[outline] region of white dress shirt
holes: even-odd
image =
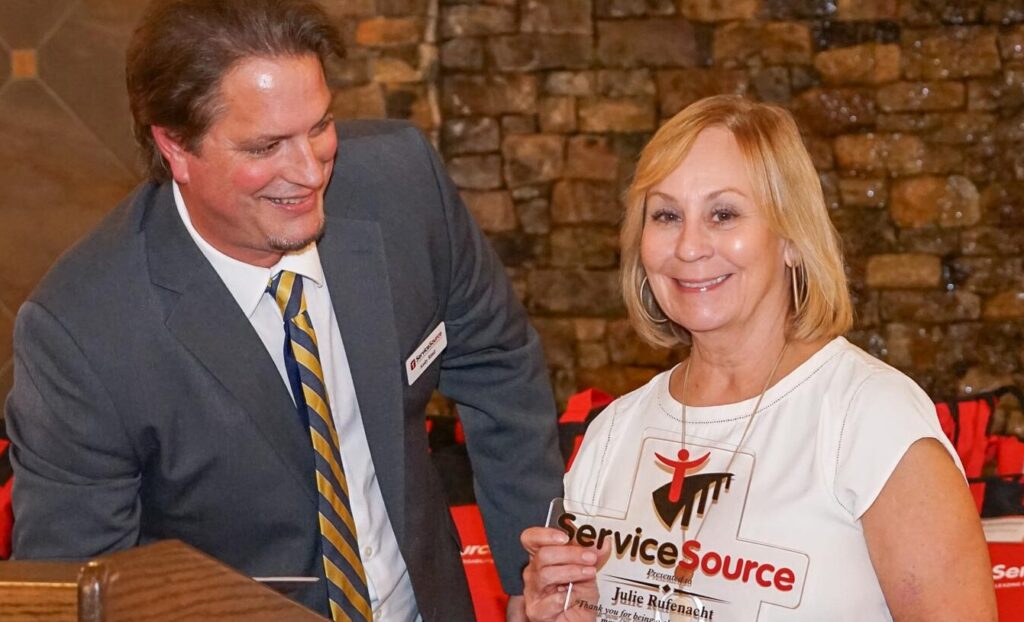
[[[299,251],[285,254],[275,266],[267,268],[247,264],[223,254],[202,238],[194,228],[177,184],[173,183],[174,198],[180,216],[190,235],[217,273],[249,320],[277,367],[282,381],[291,393],[283,352],[285,338],[281,311],[272,297],[265,293],[270,278],[284,269],[301,275],[307,307],[318,340],[320,360],[334,421],[339,437],[341,458],[349,488],[349,497],[368,583],[369,593],[375,620],[409,622],[419,619],[407,567],[400,553],[396,537],[385,507],[373,464],[341,335],[315,242]]]

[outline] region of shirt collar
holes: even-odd
[[[235,300],[247,317],[251,318],[264,295],[270,279],[282,270],[291,271],[304,277],[316,287],[323,287],[325,280],[315,241],[297,251],[285,253],[275,265],[269,268],[251,265],[228,256],[209,244],[194,228],[177,183],[172,181],[172,185],[175,203],[178,213],[189,234],[222,280]]]

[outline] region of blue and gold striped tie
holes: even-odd
[[[322,555],[332,619],[336,621],[371,622],[373,618],[370,605],[365,571],[359,556],[356,529],[350,506],[347,483],[340,455],[340,446],[333,420],[318,352],[317,341],[303,295],[302,276],[283,270],[271,280],[268,290],[281,310],[284,321],[286,366],[299,413],[308,424],[315,459]]]

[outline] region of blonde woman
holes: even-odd
[[[623,291],[629,315],[641,339],[658,346],[690,345],[689,358],[609,406],[593,424],[565,481],[566,497],[609,508],[626,507],[635,484],[626,475],[639,467],[645,429],[673,430],[685,443],[678,456],[657,455],[666,472],[676,469],[661,499],[670,506],[699,474],[717,470],[730,475],[728,495],[747,490],[741,513],[726,509],[721,497],[694,512],[693,522],[707,527],[697,547],[681,547],[675,577],[684,588],[697,573],[703,594],[714,597],[728,573],[795,594],[787,607],[755,593],[714,602],[715,620],[811,621],[830,620],[996,620],[995,603],[988,556],[979,521],[954,451],[940,431],[930,399],[912,380],[843,339],[853,316],[838,238],[826,212],[819,179],[790,114],[777,107],[723,95],[696,102],[665,124],[642,152],[629,194],[621,235]],[[525,572],[527,613],[534,622],[594,619],[584,608],[562,611],[569,582],[577,594],[594,595],[596,551],[570,543],[564,530],[531,528],[521,538],[531,557]],[[785,573],[774,567],[760,574],[709,562],[711,550],[738,560],[738,541],[757,543],[798,561]],[[727,531],[714,526],[734,522],[731,538],[714,539]]]

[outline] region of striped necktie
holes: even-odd
[[[340,446],[329,403],[315,335],[303,293],[302,276],[283,270],[271,280],[268,290],[281,310],[284,321],[286,366],[299,413],[308,424],[315,460],[322,553],[332,619],[336,621],[371,622],[373,618],[369,600],[366,576],[359,554],[356,529],[350,506],[347,483],[340,455]]]

